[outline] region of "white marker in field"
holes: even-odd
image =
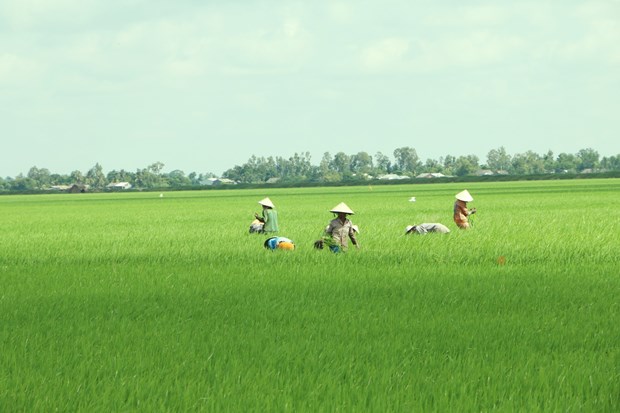
[[[416,202],[416,197],[411,197],[409,200],[409,202]]]
[[[162,198],[164,197],[164,194],[162,193],[160,193],[159,197]]]

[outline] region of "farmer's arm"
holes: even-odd
[[[351,240],[352,244],[356,246],[356,248],[360,249],[360,246],[357,239],[356,240],[355,232],[351,227],[349,230],[349,237]]]

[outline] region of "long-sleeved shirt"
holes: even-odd
[[[459,228],[469,228],[468,216],[472,213],[467,208],[466,202],[459,200],[457,200],[454,205],[454,221]]]
[[[416,225],[414,231],[422,235],[430,232],[443,233],[449,233],[450,231],[445,225],[438,223],[421,223],[423,224]]]
[[[352,222],[348,219],[345,219],[344,224],[339,218],[331,220],[326,230],[326,234],[331,235],[335,243],[341,246],[344,251],[348,248],[348,239],[350,238],[353,244],[353,245],[357,245],[357,240],[355,236],[355,231],[354,231]]]
[[[277,211],[274,209],[267,208],[262,211],[264,221],[263,232],[267,233],[278,232],[279,228],[278,227],[278,218]]]

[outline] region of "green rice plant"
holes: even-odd
[[[478,208],[473,229],[460,232],[452,222],[454,194],[465,188],[460,184],[409,185],[341,188],[263,189],[164,193],[67,194],[0,197],[0,212],[3,218],[0,263],[0,407],[8,411],[617,411],[620,403],[620,287],[617,237],[620,214],[615,207],[620,180],[467,183]],[[357,213],[351,219],[360,226],[360,248],[339,255],[311,248],[333,215],[327,211],[343,200]],[[266,236],[248,233],[249,222],[265,194],[276,203],[282,234],[296,241],[296,251],[266,251],[262,245]],[[453,229],[449,235],[404,236],[405,225],[439,221]]]

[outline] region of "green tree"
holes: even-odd
[[[518,154],[514,155],[512,159],[511,168],[510,172],[514,174],[520,175],[541,174],[545,172],[545,168],[543,158],[538,154],[532,151],[528,151],[522,154]]]
[[[620,154],[616,155],[618,156],[603,157],[600,163],[600,166],[603,170],[608,171],[619,171],[620,169]]]
[[[591,148],[587,148],[579,150],[576,156],[578,160],[577,170],[582,171],[585,169],[590,169],[594,170],[598,168],[599,164],[600,156],[598,152]]]
[[[383,152],[377,152],[375,156],[376,173],[379,174],[386,174],[391,172],[392,167],[390,158],[382,153]]]
[[[451,155],[447,155],[444,157],[439,159],[439,164],[440,162],[443,166],[443,173],[450,176],[455,175],[456,167],[456,157],[455,157]]]
[[[334,156],[332,163],[332,170],[336,171],[341,174],[345,178],[351,176],[351,160],[349,155],[347,155],[343,152],[337,152]]]
[[[403,174],[407,174],[411,176],[415,175],[421,168],[422,164],[415,149],[410,147],[402,147],[394,150],[394,156],[396,168],[399,172]]]
[[[559,153],[556,164],[557,166],[557,172],[576,172],[579,161],[575,155],[566,153]]]
[[[106,176],[103,172],[102,166],[97,162],[96,165],[91,168],[87,173],[85,179],[85,183],[91,187],[97,189],[103,189],[107,184]]]
[[[454,166],[454,172],[457,176],[461,176],[470,175],[476,172],[479,168],[478,157],[474,155],[469,155],[465,156],[461,156],[456,159]]]
[[[424,172],[431,173],[436,173],[441,172],[443,171],[443,167],[439,161],[434,159],[428,158],[425,163],[423,169]]]
[[[358,174],[368,174],[372,172],[374,167],[373,165],[373,161],[372,157],[366,152],[359,152],[356,154],[351,156],[351,161],[350,168],[353,173]]]
[[[70,175],[72,185],[73,184],[83,184],[85,181],[85,179],[81,171],[77,170],[74,170]]]
[[[174,188],[179,188],[189,186],[191,185],[191,181],[189,177],[187,177],[183,171],[179,170],[174,170],[165,175],[169,185]]]
[[[31,182],[30,183],[34,188],[38,189],[42,189],[49,186],[51,181],[51,175],[49,170],[45,168],[40,169],[35,166],[33,166],[29,171],[27,175]]]
[[[487,167],[492,170],[497,171],[503,170],[506,171],[510,169],[511,163],[511,157],[506,151],[503,146],[497,149],[492,149],[487,155]]]
[[[556,171],[557,167],[557,163],[551,150],[549,150],[543,157],[543,161],[544,169],[545,173],[548,173]]]

